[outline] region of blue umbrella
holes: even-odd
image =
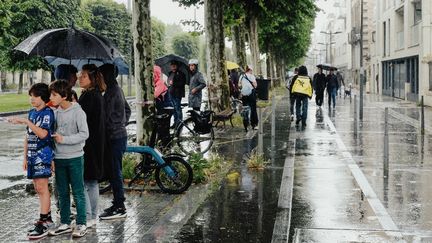
[[[108,63],[116,65],[118,69],[120,75],[124,75],[129,74],[129,68],[127,64],[124,60],[123,58],[117,58],[112,61],[111,60],[91,59],[87,58],[81,59],[74,59],[70,60],[68,59],[50,56],[46,56],[45,59],[49,65],[56,67],[59,65],[64,64],[70,64],[74,66],[79,70],[81,70],[83,65],[88,64],[94,64],[99,67],[100,66],[106,63]]]

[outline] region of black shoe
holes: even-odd
[[[45,225],[43,221],[38,221],[33,230],[29,232],[28,231],[27,237],[28,235],[28,239],[33,240],[42,238],[48,235],[48,228],[46,224]]]
[[[298,126],[301,120],[299,119],[297,120],[296,121],[296,126]]]
[[[125,208],[115,208],[112,210],[110,210],[101,214],[99,217],[101,220],[116,219],[121,218],[125,218],[127,216]]]
[[[104,209],[104,212],[109,212],[115,210],[116,207],[113,205],[111,207]]]
[[[302,122],[302,127],[306,127],[306,122]]]

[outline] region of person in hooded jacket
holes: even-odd
[[[196,59],[193,59],[189,60],[189,68],[191,76],[189,86],[189,107],[190,107],[197,111],[201,111],[200,110],[202,99],[202,90],[206,87],[206,83],[205,82],[204,77],[201,72],[198,71],[198,60]]]
[[[106,156],[105,163],[109,170],[104,174],[109,180],[113,193],[113,197],[112,206],[104,210],[104,212],[98,217],[102,220],[109,219],[122,218],[126,217],[125,198],[124,193],[122,171],[122,161],[123,155],[126,149],[127,141],[127,133],[125,127],[131,115],[131,110],[125,98],[122,90],[119,86],[116,80],[118,73],[117,67],[112,64],[105,64],[99,67],[99,69],[103,76],[107,86],[107,88],[104,94],[106,127],[107,145],[108,150],[105,154]]]
[[[98,206],[99,190],[98,181],[102,178],[103,174],[105,139],[105,102],[102,93],[107,89],[102,75],[98,70],[97,66],[93,64],[87,64],[82,67],[82,70],[78,78],[80,87],[83,89],[82,93],[79,98],[78,102],[86,114],[89,133],[89,138],[86,140],[84,148],[84,174],[85,190],[87,214],[87,227],[94,227],[97,221],[98,211]]]

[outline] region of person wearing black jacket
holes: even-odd
[[[117,83],[116,79],[118,72],[116,67],[111,64],[105,64],[98,68],[102,73],[107,84],[107,88],[104,95],[105,105],[106,123],[107,145],[107,158],[105,162],[107,166],[110,170],[106,174],[110,182],[111,187],[113,191],[113,205],[105,210],[100,216],[100,219],[110,219],[126,217],[125,198],[124,193],[122,171],[122,161],[123,155],[126,149],[127,139],[127,134],[125,126],[131,115],[131,110],[125,98],[122,90]]]
[[[331,102],[333,99],[333,109],[335,108],[335,104],[337,93],[338,88],[339,90],[339,86],[337,77],[334,73],[335,68],[331,68],[329,73],[326,78],[328,96],[328,100],[329,110],[331,109]]]
[[[91,227],[96,223],[98,211],[98,205],[99,191],[98,180],[102,178],[103,172],[105,141],[105,102],[102,95],[106,88],[106,85],[101,74],[97,69],[96,65],[92,64],[87,64],[82,67],[82,70],[79,76],[79,85],[83,90],[78,102],[86,114],[89,133],[89,136],[85,143],[84,150],[84,178],[87,215],[87,225]]]
[[[172,102],[174,106],[174,126],[178,125],[181,120],[183,119],[181,105],[181,101],[182,97],[185,97],[185,93],[186,77],[184,73],[178,70],[178,64],[176,61],[172,61],[171,64],[171,70],[168,75],[169,93],[170,93]]]
[[[324,92],[326,85],[326,77],[324,73],[321,65],[318,65],[318,72],[314,75],[313,80],[313,87],[315,91],[316,95],[315,100],[316,104],[320,109],[322,105],[324,97]]]

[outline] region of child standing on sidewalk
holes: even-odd
[[[34,187],[39,197],[40,209],[40,218],[36,223],[34,228],[28,232],[28,239],[40,239],[48,234],[48,227],[53,224],[50,209],[50,194],[48,186],[48,179],[51,175],[52,161],[54,157],[53,145],[53,141],[51,137],[54,131],[54,113],[46,104],[49,100],[49,92],[48,85],[41,83],[37,83],[32,86],[29,91],[30,98],[30,102],[33,108],[29,113],[28,118],[13,117],[8,121],[14,124],[23,124],[27,125],[27,134],[24,143],[24,156],[23,169],[27,171],[27,177],[33,180]]]
[[[56,183],[59,196],[60,210],[60,226],[48,233],[51,235],[58,235],[72,232],[70,214],[70,202],[69,189],[71,185],[74,200],[76,204],[77,210],[76,226],[73,231],[72,237],[81,237],[85,235],[87,231],[86,224],[86,205],[84,191],[84,186],[83,171],[84,173],[83,149],[85,142],[89,135],[86,119],[86,115],[78,103],[71,103],[72,93],[71,87],[67,81],[63,80],[58,80],[50,84],[49,89],[51,93],[50,99],[54,105],[58,107],[56,111],[56,124],[57,126],[56,133],[52,135],[56,143],[56,147],[55,151],[56,155],[55,160],[56,167],[55,174]]]

